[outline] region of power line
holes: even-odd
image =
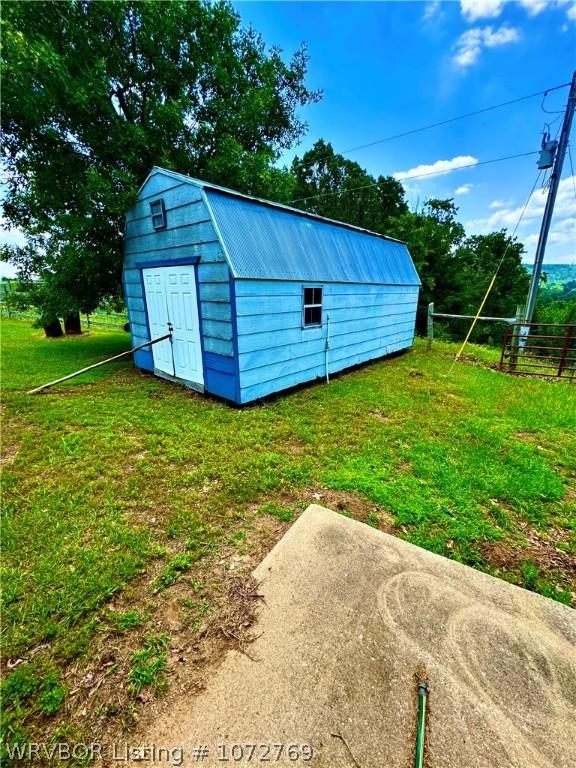
[[[450,375],[456,363],[460,358],[467,344],[477,322],[480,316],[498,275],[508,251],[514,240],[514,238],[530,202],[543,171],[539,170],[531,190],[524,206],[506,246],[480,305],[477,313],[472,322],[469,330],[460,348],[453,361],[448,373]]]
[[[541,109],[544,113],[549,114],[564,114],[564,110],[547,110],[544,106],[546,98],[549,92],[550,91],[545,91],[541,102]]]
[[[341,155],[347,154],[400,138],[452,123],[464,119],[527,100],[542,95],[546,96],[547,94],[565,87],[569,87],[570,83],[565,83],[551,88],[481,109],[451,118],[433,123],[374,141],[345,150],[339,153]],[[303,164],[302,167],[308,167],[324,159],[332,159],[334,155],[326,155],[311,161]]]
[[[483,165],[539,154],[538,150],[529,152],[521,153],[483,161],[479,161],[460,166],[447,170],[434,171],[426,173],[410,176],[404,179],[398,181],[409,181],[416,179],[437,175],[444,175],[459,170],[472,167],[477,167]],[[338,195],[378,186],[378,182],[371,183],[348,189],[322,193],[288,201],[287,205],[295,203],[332,195]]]

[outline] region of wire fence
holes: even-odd
[[[99,311],[91,314],[81,314],[81,322],[87,331],[92,327],[99,327],[117,329],[122,329],[128,321],[127,313],[117,313],[103,312]],[[35,309],[31,307],[25,310],[11,307],[10,302],[6,300],[7,296],[5,292],[0,292],[0,316],[12,319],[28,320],[34,322],[39,319],[39,314]],[[64,318],[60,318],[62,322]]]
[[[484,332],[477,328],[471,342],[500,347],[505,333],[504,328],[518,322],[521,316],[522,307],[518,306],[514,317],[479,316],[436,312],[434,302],[428,304],[427,315],[427,346],[430,351],[436,332],[435,319],[440,319],[439,334],[440,339],[455,341],[462,338],[470,328],[470,320],[475,320],[492,323],[491,330]],[[447,330],[450,322],[452,332]]]

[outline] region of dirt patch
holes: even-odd
[[[299,455],[305,451],[307,444],[303,442],[294,440],[285,444],[284,447],[287,454],[294,455]]]
[[[302,495],[302,500],[311,503],[320,504],[336,511],[349,513],[351,517],[386,532],[392,532],[397,531],[391,513],[370,501],[348,491],[325,489],[317,490],[311,489],[309,493]]]
[[[499,370],[499,363],[492,363],[484,362],[472,353],[465,353],[461,354],[456,357],[452,351],[443,351],[440,353],[443,357],[448,358],[453,361],[467,363],[476,367],[480,367],[493,370]]]
[[[264,498],[258,504],[251,507],[254,511],[269,502],[275,502],[281,505],[297,510],[296,517],[310,504],[319,504],[354,518],[386,532],[393,533],[399,531],[395,525],[391,513],[373,502],[349,491],[315,487],[306,487],[294,493],[284,493]],[[278,541],[291,523],[282,525],[278,530]]]
[[[541,436],[536,433],[523,431],[520,431],[513,434],[513,438],[519,441],[524,443],[528,443],[532,445],[539,451],[544,452],[546,449],[540,444]]]
[[[108,631],[95,639],[96,649],[91,664],[76,663],[68,671],[64,679],[70,690],[64,719],[92,737],[105,735],[107,741],[123,741],[126,731],[135,729],[145,710],[147,718],[156,716],[168,706],[172,695],[195,695],[205,688],[207,674],[219,666],[228,651],[234,649],[250,654],[248,648],[253,638],[251,627],[256,620],[260,598],[255,580],[248,574],[230,573],[226,567],[214,564],[211,569],[202,569],[207,587],[199,587],[195,578],[186,577],[160,595],[157,600],[137,600],[132,589],[130,598],[124,597],[114,604],[115,613],[122,614],[127,605],[138,605],[139,611],[154,610],[153,617],[140,628],[124,633]],[[133,653],[151,635],[171,637],[167,648],[165,684],[157,689],[151,686],[134,695],[129,684]],[[169,698],[162,692],[168,683]]]
[[[226,536],[231,543],[236,533],[243,531],[246,538],[238,544],[221,542],[213,556],[205,557],[180,576],[176,583],[156,594],[152,590],[169,557],[181,548],[176,542],[165,542],[168,552],[167,556],[149,564],[145,573],[133,580],[106,608],[117,616],[133,608],[151,617],[143,626],[123,634],[108,631],[96,638],[97,648],[91,666],[75,665],[66,676],[70,690],[80,687],[68,711],[68,721],[77,722],[84,730],[93,734],[105,734],[108,739],[120,738],[128,728],[132,730],[146,710],[146,717],[165,710],[173,696],[198,693],[204,689],[206,676],[218,666],[229,650],[234,649],[249,653],[252,625],[258,612],[259,596],[256,583],[250,574],[255,567],[285,533],[291,524],[258,512],[260,504],[237,514],[237,523],[227,525]],[[135,698],[130,696],[127,687],[133,653],[149,634],[170,636],[167,654],[168,695],[157,697],[152,690],[145,689]],[[150,509],[139,522],[148,525],[163,516],[157,509]]]
[[[534,442],[537,436],[533,433],[522,431],[513,434],[513,437],[522,441],[529,442]]]
[[[394,529],[391,515],[373,503],[350,492],[313,487],[309,487],[294,493],[284,493],[263,498],[238,515],[238,525],[227,527],[227,535],[232,538],[237,531],[245,530],[247,552],[230,544],[220,547],[217,558],[200,569],[189,572],[181,581],[162,593],[162,604],[156,611],[157,631],[169,630],[172,638],[169,647],[169,691],[167,696],[159,699],[147,692],[128,713],[106,724],[106,734],[111,739],[121,737],[126,726],[135,729],[135,735],[139,734],[138,722],[141,716],[148,722],[169,710],[172,702],[183,694],[196,695],[205,689],[207,679],[221,664],[229,651],[235,649],[251,658],[252,627],[258,614],[260,597],[257,584],[249,574],[283,536],[294,521],[283,521],[273,515],[260,513],[261,508],[270,501],[294,511],[297,518],[309,503],[322,503],[350,516],[386,531]],[[181,605],[190,599],[190,585],[199,575],[209,589],[193,599],[211,603],[211,610],[199,626]],[[154,575],[148,573],[147,584],[153,583]],[[127,596],[127,604],[134,602],[134,597]],[[130,669],[124,665],[123,679]]]
[[[19,443],[11,443],[7,445],[3,443],[2,448],[0,455],[0,465],[5,466],[11,464],[14,460],[18,452],[19,448]]]
[[[370,413],[370,415],[377,420],[383,423],[390,423],[392,420],[390,416],[382,413],[381,411],[377,410],[374,411]]]
[[[565,588],[571,590],[573,595],[572,602],[576,605],[576,555],[561,549],[558,545],[565,542],[565,532],[553,527],[546,528],[546,534],[534,528],[525,528],[523,545],[515,545],[504,542],[484,542],[481,547],[482,555],[491,566],[498,569],[517,571],[521,569],[524,564],[531,562],[537,567],[543,577],[551,577],[556,582],[561,582]]]
[[[243,576],[232,576],[227,583],[227,593],[223,608],[218,617],[210,622],[205,633],[205,637],[223,638],[239,650],[248,655],[247,646],[255,639],[251,629],[257,617],[257,609],[259,602],[262,598],[258,591],[258,582],[250,575]]]

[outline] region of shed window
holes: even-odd
[[[303,327],[314,326],[320,326],[322,323],[322,287],[305,287],[303,294]]]
[[[152,219],[152,224],[155,230],[166,228],[166,216],[164,203],[163,199],[160,199],[150,203],[150,207]]]

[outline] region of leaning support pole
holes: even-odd
[[[127,356],[145,347],[147,347],[164,340],[171,338],[171,332],[163,336],[139,345],[127,351],[114,356],[105,360],[86,367],[36,388],[29,391],[27,394],[37,394],[55,385],[77,376],[88,371],[104,365]]]
[[[418,719],[416,739],[416,745],[414,765],[415,768],[423,768],[424,762],[425,740],[426,714],[428,690],[428,686],[425,682],[421,682],[418,687]]]

